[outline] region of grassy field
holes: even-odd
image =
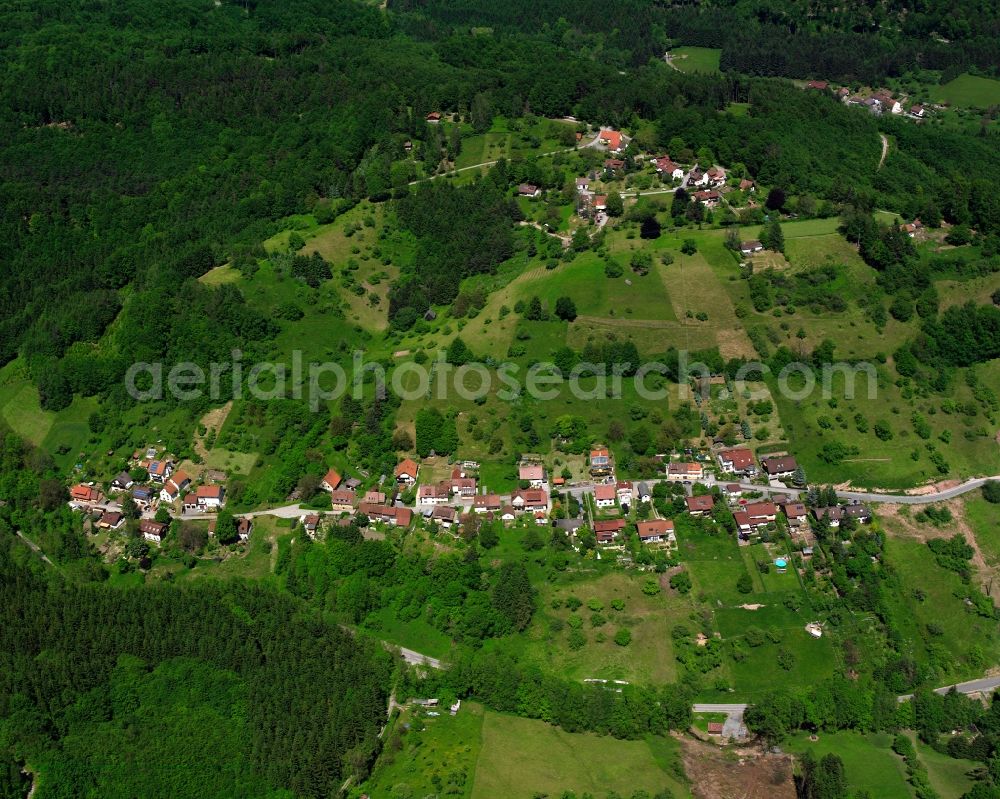
[[[985,78],[971,75],[966,73],[958,76],[949,82],[937,88],[933,93],[937,101],[952,105],[984,108],[994,105],[1000,104],[1000,80]]]
[[[911,734],[911,739],[914,743],[920,760],[927,769],[930,783],[942,799],[960,799],[976,782],[968,776],[969,772],[982,767],[982,764],[970,760],[954,759],[919,741],[915,735]]]
[[[911,799],[912,793],[906,781],[904,765],[901,758],[891,751],[891,737],[887,735],[865,735],[849,732],[841,732],[830,734],[821,734],[818,741],[812,742],[803,734],[786,743],[787,750],[799,754],[810,749],[818,758],[832,752],[840,756],[844,763],[846,778],[851,787],[865,789],[879,799]]]
[[[402,712],[389,732],[389,742],[367,781],[352,796],[366,793],[373,797],[422,797],[432,795],[446,795],[466,798],[472,796],[475,774],[482,744],[482,731],[485,712],[480,704],[465,702],[456,716],[452,717],[444,707],[442,716],[430,717],[421,712],[407,709]]]
[[[621,679],[642,684],[662,684],[677,679],[677,671],[671,640],[667,631],[690,614],[693,606],[687,599],[663,594],[648,597],[641,590],[646,577],[616,571],[595,578],[553,583],[541,582],[536,616],[525,637],[524,654],[573,679]],[[571,620],[574,616],[582,621],[582,631],[586,637],[586,644],[575,652],[568,644]],[[625,648],[613,642],[614,633],[621,627],[628,628],[632,635],[632,643]],[[590,602],[600,603],[599,614],[607,621],[599,627],[592,626]],[[584,603],[577,611],[569,611],[564,601],[573,595]],[[611,602],[617,599],[625,603],[622,611],[613,610]],[[552,608],[552,600],[558,600],[560,608]]]
[[[486,162],[506,158],[526,157],[560,150],[574,146],[560,141],[555,134],[561,126],[572,127],[572,123],[537,118],[524,125],[521,120],[510,121],[502,117],[496,117],[490,130],[485,133],[468,136],[462,139],[462,147],[455,163],[456,169],[462,169]]]
[[[977,491],[967,495],[963,501],[965,516],[972,529],[979,547],[987,564],[991,566],[1000,566],[1000,505],[987,502]]]
[[[691,73],[715,73],[719,72],[721,49],[697,47],[678,47],[671,51],[671,62],[681,71]]]
[[[963,601],[968,592],[958,575],[938,565],[926,544],[912,538],[899,537],[899,521],[890,518],[883,520],[887,531],[886,559],[898,574],[901,588],[888,596],[896,625],[903,635],[914,658],[920,663],[931,663],[937,667],[942,678],[960,680],[981,676],[982,662],[995,663],[1000,657],[1000,639],[993,623],[975,614]],[[912,590],[917,586],[924,593],[918,597]],[[934,635],[927,634],[928,625],[934,625]]]
[[[691,795],[670,764],[678,760],[678,744],[670,739],[653,739],[646,741],[622,741],[589,734],[570,734],[542,722],[487,712],[482,727],[482,747],[475,773],[472,799],[531,799],[538,796],[557,796],[568,790],[602,796],[614,790],[626,797],[639,788],[653,794],[668,788],[678,799]]]

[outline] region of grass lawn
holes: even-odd
[[[42,443],[53,423],[53,414],[44,411],[40,408],[37,388],[29,382],[20,382],[5,386],[0,391],[0,412],[7,423],[18,434],[36,446]]]
[[[448,636],[421,618],[405,621],[398,618],[392,608],[385,608],[370,615],[365,623],[365,628],[380,639],[437,658],[447,659],[452,652],[452,644]]]
[[[843,761],[847,780],[851,787],[865,789],[879,799],[910,799],[912,793],[907,783],[902,759],[891,750],[891,736],[880,734],[863,735],[851,732],[840,732],[831,734],[823,733],[816,742],[810,742],[805,734],[798,736],[786,743],[787,750],[799,754],[810,749],[818,758],[830,753],[836,753]]]
[[[671,60],[674,66],[681,71],[689,73],[718,73],[721,53],[721,49],[697,47],[677,47],[671,51]]]
[[[981,763],[970,760],[952,758],[919,741],[915,735],[910,734],[910,738],[915,744],[919,758],[927,769],[930,783],[942,799],[960,799],[976,782],[968,776],[969,772],[982,767]]]
[[[746,647],[747,657],[740,663],[727,658],[736,693],[731,696],[749,699],[779,685],[805,687],[815,684],[831,676],[837,667],[838,659],[834,642],[828,634],[817,640],[807,633],[803,626],[816,618],[806,609],[792,611],[780,604],[768,604],[781,599],[771,595],[755,596],[748,601],[764,603],[764,607],[752,611],[739,608],[726,608],[715,611],[716,624],[724,640],[736,639],[744,635],[747,628],[752,626],[780,637],[780,642],[767,641],[758,647]],[[787,671],[779,665],[777,656],[780,649],[785,649],[795,656],[794,666]]]
[[[966,518],[973,530],[977,542],[987,564],[991,566],[1000,565],[1000,505],[991,503],[982,498],[978,491],[967,495],[963,501]]]
[[[622,741],[586,733],[570,734],[543,722],[504,715],[487,711],[482,727],[481,751],[476,769],[472,799],[530,799],[540,795],[559,796],[565,791],[602,796],[614,790],[626,797],[639,788],[654,794],[667,788],[678,798],[689,796],[687,788],[671,765],[679,759],[678,744],[671,739],[654,739],[647,741]]]
[[[539,585],[538,612],[525,637],[525,654],[572,679],[621,679],[642,684],[660,684],[676,680],[677,672],[669,629],[687,617],[693,607],[687,599],[660,593],[649,597],[640,590],[650,575],[636,575],[615,571],[594,578],[568,579],[557,584],[543,582]],[[573,618],[581,619],[586,643],[575,651],[569,646],[570,624]],[[613,640],[616,630],[625,627],[632,633],[632,642],[626,647],[618,646]],[[600,614],[607,621],[602,626],[594,628],[591,619],[594,612],[587,605],[592,601],[600,602]],[[584,603],[579,609],[570,612],[564,601],[573,595]],[[624,610],[616,611],[610,605],[615,598],[624,601]],[[560,608],[552,608],[552,599],[560,600]]]
[[[482,705],[464,701],[457,716],[450,716],[446,706],[440,711],[442,715],[433,718],[420,711],[405,709],[394,722],[389,735],[389,742],[361,790],[374,797],[406,796],[417,797],[444,795],[469,798],[473,792],[473,780],[481,748],[484,711]],[[401,742],[397,751],[396,740]]]
[[[932,662],[947,680],[970,679],[981,675],[983,667],[977,656],[992,664],[1000,658],[1000,641],[994,623],[975,614],[964,603],[966,589],[958,575],[938,565],[927,545],[912,538],[903,538],[892,535],[898,522],[890,518],[884,520],[888,534],[886,544],[887,561],[899,574],[899,586],[907,586],[887,596],[897,626],[906,640],[907,649],[920,664]],[[936,634],[931,635],[926,631],[929,624],[936,625]],[[912,592],[917,586],[923,593],[922,600]],[[970,653],[974,647],[976,651],[970,661]]]
[[[1000,104],[1000,80],[985,78],[971,75],[966,73],[958,76],[951,81],[937,88],[934,92],[934,96],[938,101],[947,103],[952,105],[985,108],[994,105]]]

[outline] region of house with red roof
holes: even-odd
[[[326,474],[319,485],[324,491],[332,492],[337,489],[342,481],[342,477],[335,469],[331,468]]]
[[[198,507],[204,509],[218,509],[224,505],[224,490],[223,486],[215,485],[210,486],[199,486],[196,490],[195,494]]]
[[[80,502],[98,502],[101,496],[100,491],[95,487],[80,483],[74,486],[70,490],[70,496],[73,501]]]
[[[616,485],[610,484],[601,484],[594,487],[594,494],[595,504],[597,508],[614,508],[616,504],[617,498]]]
[[[615,520],[594,521],[594,531],[596,539],[599,544],[609,544],[614,542],[615,537],[619,535],[624,529],[626,522],[622,519],[613,519]]]
[[[723,471],[746,475],[751,475],[756,474],[757,468],[753,454],[749,448],[735,448],[734,449],[724,450],[718,453],[718,462]]]
[[[410,486],[416,482],[418,474],[418,464],[411,459],[407,458],[400,462],[395,469],[395,475],[397,483]]]
[[[620,152],[623,148],[623,136],[620,132],[610,129],[601,129],[599,136],[600,141],[612,152]]]
[[[696,517],[711,513],[714,506],[714,497],[710,494],[686,497],[685,500],[689,514]]]
[[[674,529],[674,522],[671,520],[655,519],[657,520],[642,521],[637,524],[637,530],[640,540],[644,543],[675,543],[676,539]]]
[[[549,497],[546,491],[542,489],[522,489],[517,491],[512,495],[511,504],[515,510],[529,512],[540,512],[544,513],[548,511],[549,503]]]

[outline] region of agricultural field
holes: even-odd
[[[541,795],[558,795],[565,791],[602,795],[613,790],[626,797],[641,788],[653,794],[668,788],[677,799],[690,796],[683,774],[678,743],[670,738],[651,738],[640,741],[624,741],[583,733],[567,733],[544,722],[495,713],[474,702],[464,702],[456,716],[450,716],[445,705],[435,717],[425,710],[406,708],[393,723],[388,733],[388,743],[370,778],[351,795],[356,796],[363,792],[373,796],[423,796],[435,794],[481,799],[503,796],[512,799],[529,799]]]
[[[1000,80],[991,79],[972,75],[967,73],[958,76],[949,82],[931,91],[936,101],[956,106],[984,108],[1000,104]]]
[[[799,755],[809,749],[819,758],[829,753],[836,753],[843,761],[847,781],[853,787],[868,790],[872,796],[882,799],[911,799],[913,794],[906,780],[905,767],[901,758],[891,750],[892,737],[885,734],[874,734],[864,735],[851,732],[821,733],[817,741],[810,741],[806,735],[799,735],[786,744],[786,749]]]
[[[603,795],[613,790],[626,797],[638,789],[647,790],[651,795],[668,788],[679,799],[690,795],[684,781],[678,775],[683,773],[679,758],[677,741],[667,738],[653,738],[637,741],[621,741],[585,733],[571,734],[543,722],[487,712],[482,726],[482,748],[475,774],[471,799],[490,799],[501,796],[513,799],[529,799],[541,795],[557,796],[568,789],[581,794]]]
[[[679,70],[688,73],[701,73],[710,74],[719,72],[721,49],[698,47],[685,47],[676,47],[670,51],[672,64]]]

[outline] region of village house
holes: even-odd
[[[740,181],[739,186],[739,190],[747,192],[755,192],[755,181],[745,178]]]
[[[623,148],[623,136],[620,132],[610,129],[601,129],[599,136],[601,143],[605,145],[610,152],[620,152]]]
[[[458,470],[455,470],[448,484],[451,493],[455,494],[463,498],[472,498],[476,494],[477,484],[475,478],[467,477],[463,475],[459,475]]]
[[[910,238],[914,238],[924,227],[920,219],[915,219],[912,223],[908,223],[903,225],[902,229]]]
[[[611,508],[615,507],[617,498],[616,489],[613,484],[601,484],[594,487],[594,494],[595,504],[597,508]]]
[[[168,524],[149,519],[144,519],[139,522],[139,531],[146,540],[160,544],[167,533]]]
[[[70,496],[72,501],[79,502],[95,503],[100,501],[101,495],[100,491],[95,487],[80,483],[74,486],[70,490]]]
[[[411,486],[416,482],[418,474],[418,466],[412,459],[404,459],[395,467],[395,475],[397,483],[407,486]]]
[[[605,171],[614,172],[623,169],[625,165],[624,161],[620,159],[606,159],[603,163]]]
[[[708,185],[709,178],[706,172],[699,168],[695,168],[689,173],[688,180],[688,186],[704,186]]]
[[[707,727],[707,733],[710,735],[716,735],[721,736],[724,730],[725,726],[723,722],[708,722]]]
[[[609,544],[613,543],[616,536],[620,534],[626,525],[624,519],[613,519],[615,520],[594,521],[594,532],[598,544]]]
[[[794,457],[786,456],[762,458],[761,464],[765,473],[770,477],[775,478],[787,477],[793,475],[798,468],[798,465]]]
[[[683,168],[674,162],[668,157],[664,156],[653,160],[652,162],[655,166],[656,170],[660,175],[669,177],[675,179],[681,179],[685,176]]]
[[[332,492],[337,489],[342,481],[342,477],[335,469],[331,468],[322,479],[320,486],[322,489],[328,492]]]
[[[802,502],[787,502],[783,507],[783,511],[790,526],[797,527],[806,524],[807,520],[807,508]]]
[[[839,506],[829,506],[827,507],[821,507],[813,508],[813,516],[818,521],[826,520],[831,528],[836,528],[840,526],[841,521],[844,517],[844,509]]]
[[[366,503],[359,504],[358,512],[366,516],[371,520],[382,522],[404,528],[409,527],[412,521],[412,510],[404,507],[394,507],[383,505],[374,505]]]
[[[125,471],[121,471],[110,483],[110,491],[117,492],[127,490],[133,486],[134,482],[129,473]]]
[[[646,544],[655,543],[675,543],[676,539],[674,529],[674,522],[671,520],[658,520],[642,521],[637,524],[637,529],[638,535],[641,541]]]
[[[702,464],[698,462],[670,462],[667,466],[666,474],[668,482],[690,482],[703,480],[704,475],[704,468]]]
[[[431,519],[445,529],[450,529],[456,523],[458,516],[454,508],[447,507],[435,507],[432,513]]]
[[[696,201],[709,208],[714,208],[718,206],[721,200],[721,196],[717,190],[702,190],[700,191],[694,192],[693,197]]]
[[[430,123],[440,123],[442,116],[440,112],[432,111],[425,115],[425,120]]]
[[[446,504],[450,498],[450,488],[445,484],[431,484],[429,485],[422,485],[418,488],[417,499],[417,504],[428,505],[433,505]]]
[[[498,517],[504,525],[513,522],[516,517],[516,513],[515,508],[511,505],[505,505],[498,511]]]
[[[592,199],[593,207],[595,211],[605,211],[606,209],[607,199],[606,195],[594,195]]]
[[[189,486],[191,482],[190,478],[184,471],[176,471],[165,483],[160,492],[160,498],[162,502],[172,503],[181,496],[181,492]]]
[[[518,195],[524,197],[537,198],[541,196],[541,192],[540,188],[532,184],[523,183],[518,186]]]
[[[311,537],[315,537],[319,525],[320,519],[319,515],[315,514],[307,514],[302,519],[302,526],[306,533]]]
[[[212,486],[199,486],[196,490],[195,494],[198,506],[203,509],[207,510],[221,508],[224,504],[224,488],[221,486],[214,485]]]
[[[879,101],[882,111],[897,115],[901,114],[903,110],[899,101],[895,99],[891,93],[885,90],[880,90],[873,95],[873,98]]]
[[[592,476],[605,476],[611,473],[612,469],[612,462],[608,449],[603,447],[592,449],[589,456],[590,472]]]
[[[495,494],[481,494],[475,496],[473,500],[473,511],[480,513],[494,512],[500,510],[501,506],[501,501],[499,495]]]
[[[734,519],[736,524],[737,533],[740,538],[745,540],[753,532],[753,526],[751,525],[749,516],[744,510],[738,510],[733,512]]]
[[[386,504],[387,500],[387,495],[383,492],[376,489],[370,489],[365,494],[361,501],[370,504],[375,504],[377,505]]]
[[[141,508],[146,508],[153,501],[154,495],[153,491],[151,488],[144,486],[138,486],[132,489],[132,496],[135,503]]]
[[[871,514],[868,508],[858,502],[850,505],[843,506],[844,516],[852,518],[861,523],[866,524],[871,521]]]
[[[616,485],[616,494],[619,504],[626,509],[631,505],[632,497],[632,486],[630,482],[620,481]]]
[[[731,484],[726,484],[721,487],[721,491],[730,503],[734,502],[742,496],[743,491],[741,486],[737,483],[729,483]]]
[[[777,507],[772,501],[759,501],[746,504],[743,509],[749,518],[752,526],[757,527],[775,522],[777,515]]]
[[[524,464],[519,467],[519,472],[518,479],[523,482],[527,482],[531,488],[539,489],[543,487],[546,478],[544,465],[538,464]]]
[[[686,497],[685,500],[689,514],[696,517],[702,516],[711,512],[714,506],[714,497],[710,494]]]
[[[923,119],[926,115],[926,110],[923,105],[918,104],[914,104],[909,110],[909,115],[913,118],[919,119]]]
[[[757,469],[753,454],[748,448],[735,448],[722,451],[717,456],[720,467],[725,471],[750,476],[756,474]]]
[[[720,186],[725,184],[726,178],[726,172],[724,168],[720,166],[713,166],[707,170],[706,174],[708,178],[708,184],[712,186]]]
[[[105,511],[102,515],[97,523],[98,528],[104,529],[117,530],[125,524],[125,517],[121,512],[111,511]]]
[[[348,513],[353,512],[355,504],[357,500],[355,492],[348,489],[338,489],[330,493],[331,499],[331,507],[332,511],[341,513],[346,512]]]
[[[164,483],[169,476],[173,473],[174,465],[172,461],[168,460],[151,461],[148,466],[148,474],[151,482],[160,483]]]
[[[237,535],[240,541],[247,541],[252,533],[253,527],[253,520],[249,517],[239,517],[236,521]]]
[[[538,489],[524,489],[516,491],[512,496],[511,503],[515,510],[527,512],[544,513],[548,511],[549,501],[548,495],[544,490]]]
[[[199,506],[197,496],[195,492],[188,492],[183,498],[182,503],[183,513],[191,513],[199,511]]]
[[[750,255],[757,252],[761,252],[764,248],[762,244],[759,240],[749,240],[740,243],[740,251],[742,255]]]
[[[577,177],[575,182],[576,186],[576,190],[581,193],[587,191],[589,187],[589,179],[586,177]]]
[[[649,484],[645,482],[639,482],[637,485],[637,498],[640,503],[649,503],[652,499],[652,495]]]
[[[806,88],[815,90],[826,91],[829,87],[828,81],[821,81],[813,80],[806,83]]]

